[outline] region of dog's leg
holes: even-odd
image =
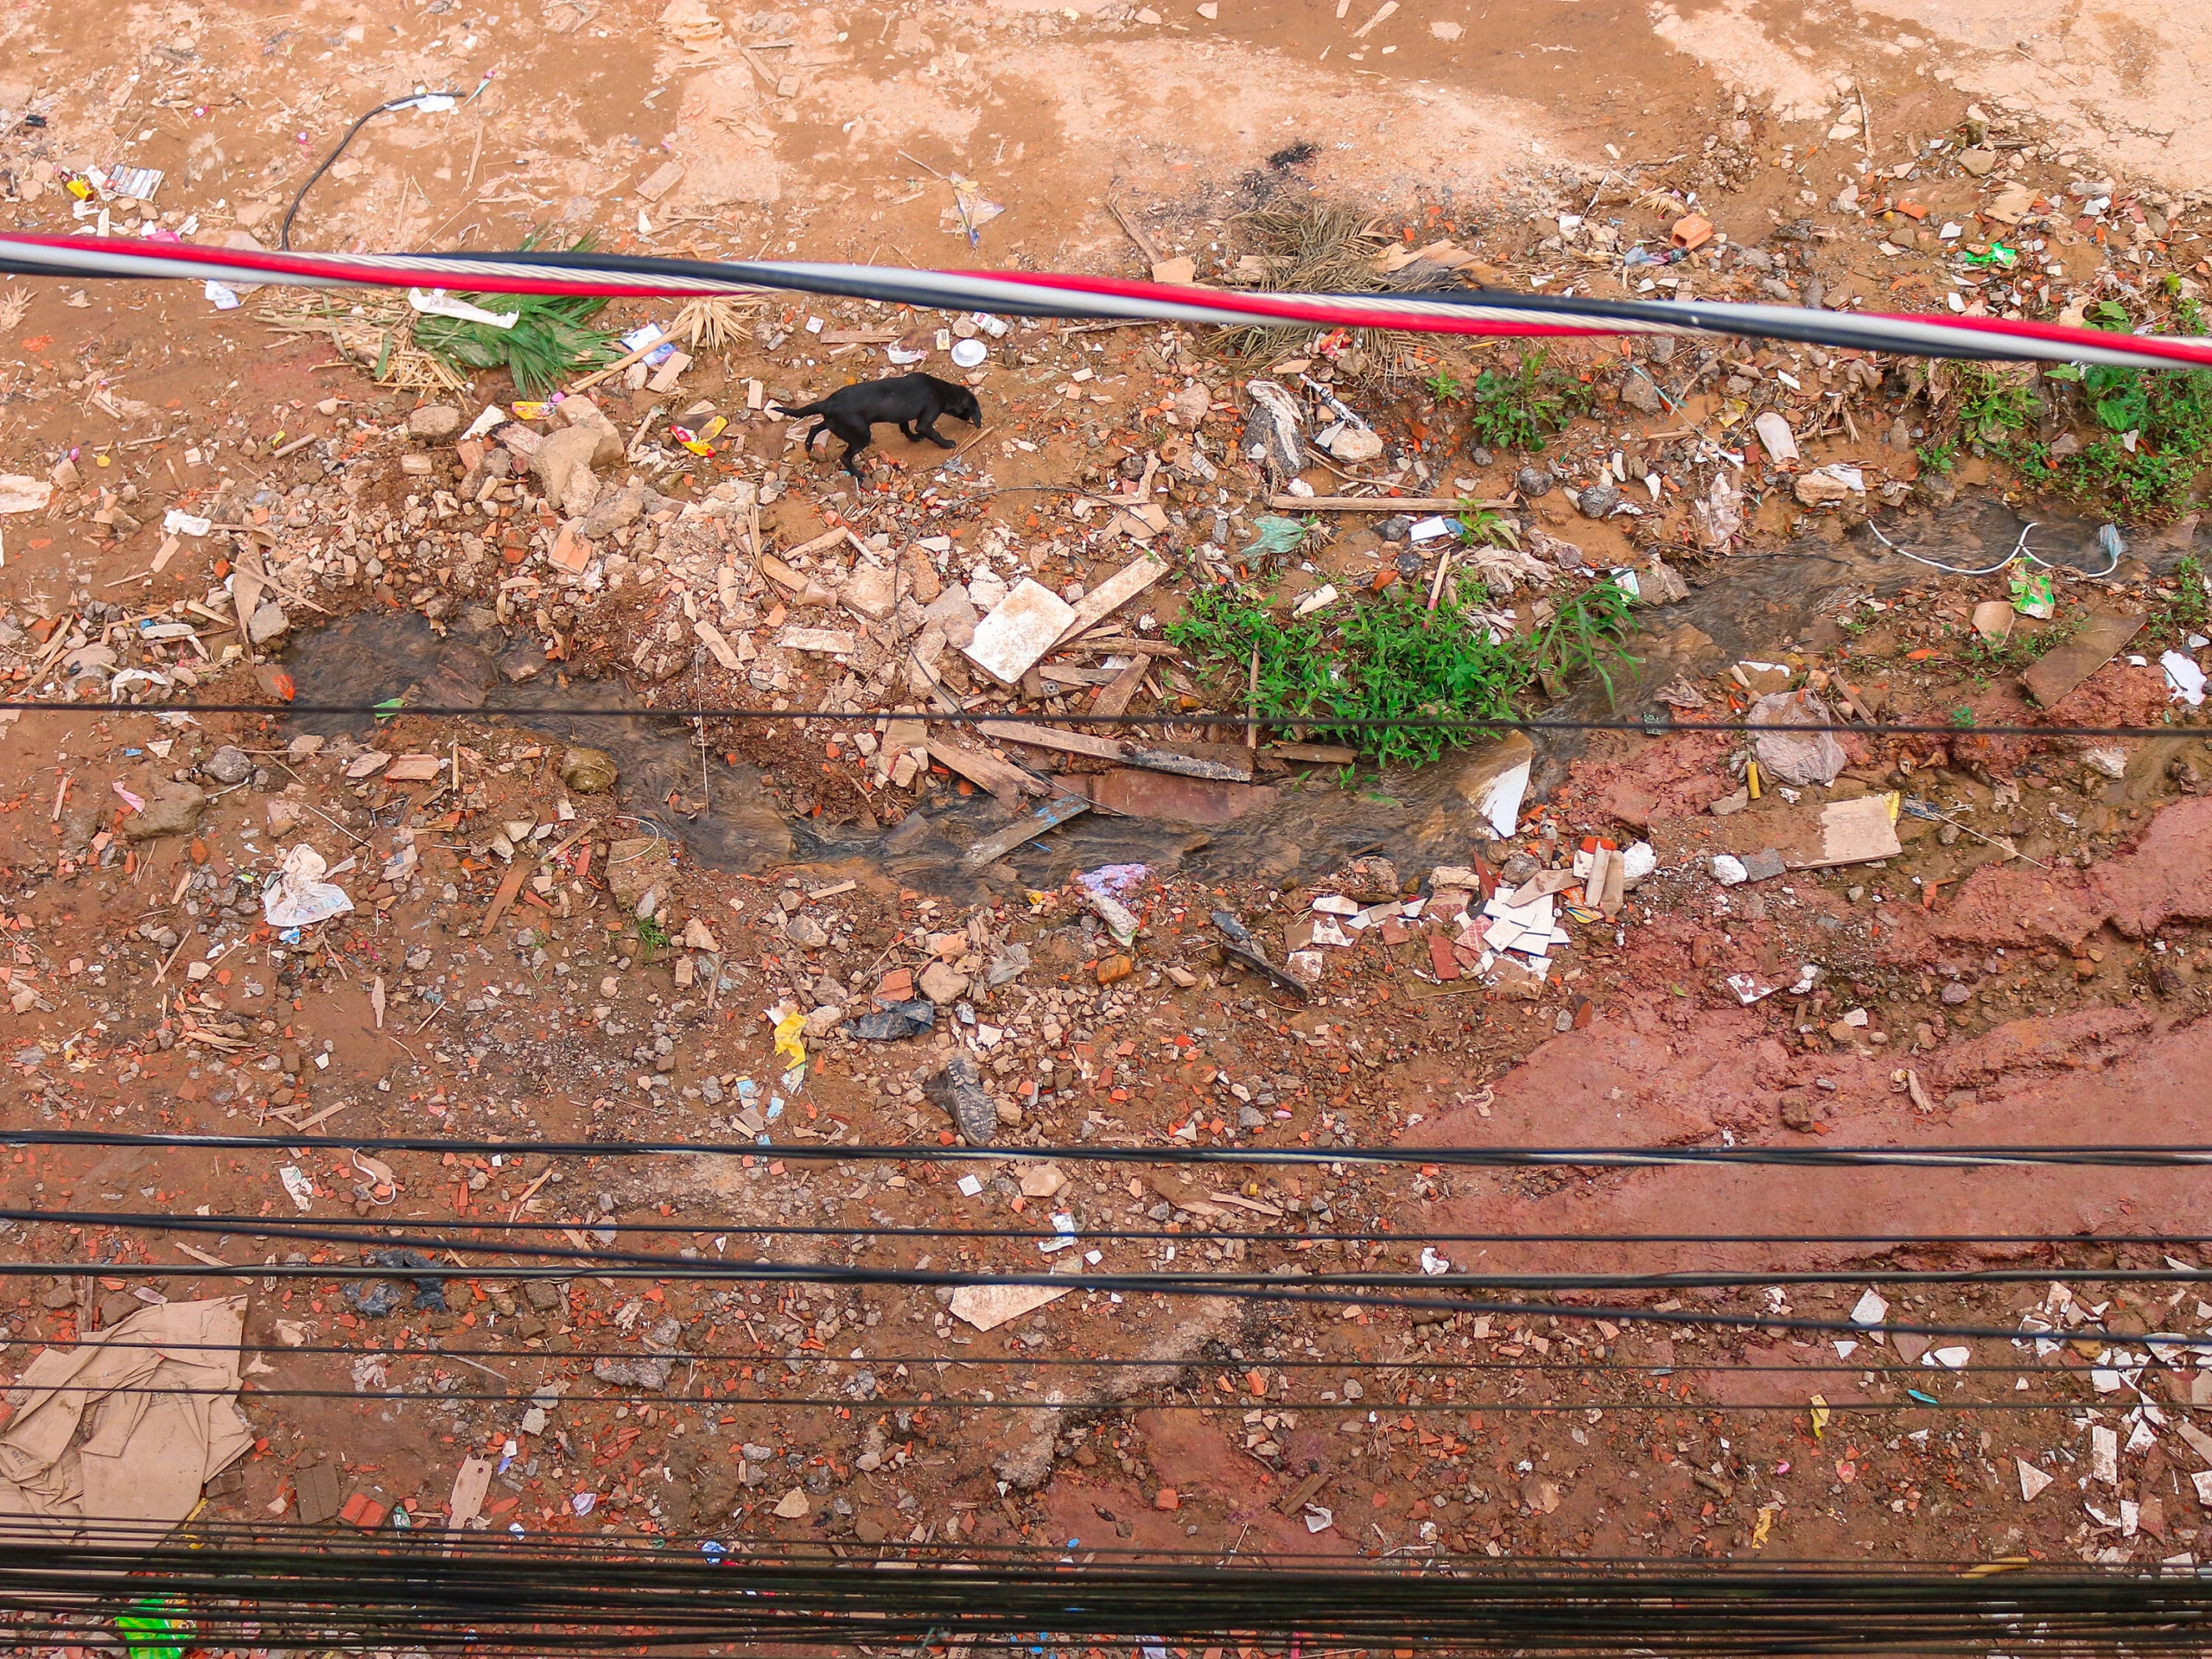
[[[843,468],[857,480],[861,476],[856,460],[861,452],[868,447],[873,437],[869,423],[853,418],[831,421],[830,428],[848,446],[842,460]]]
[[[917,422],[918,436],[926,439],[941,448],[952,448],[957,447],[955,441],[937,432],[934,429],[938,415],[931,414]]]

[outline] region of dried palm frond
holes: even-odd
[[[761,298],[718,295],[696,297],[683,302],[664,335],[668,340],[683,341],[695,353],[700,351],[720,349],[750,334],[747,318],[765,303]]]
[[[1239,247],[1256,257],[1263,270],[1252,286],[1262,292],[1389,293],[1423,286],[1433,268],[1421,263],[1386,276],[1377,264],[1393,241],[1367,209],[1345,202],[1313,202],[1261,208],[1231,220],[1230,234]],[[1374,375],[1386,381],[1427,373],[1438,360],[1436,341],[1402,331],[1356,329],[1338,364],[1357,375]],[[1302,354],[1317,331],[1310,325],[1281,327],[1254,326],[1224,330],[1215,347],[1224,357],[1249,363]]]
[[[30,294],[27,289],[14,290],[0,297],[0,334],[11,331],[22,321],[30,302]]]
[[[415,314],[404,294],[378,288],[357,290],[276,290],[257,312],[264,324],[280,333],[318,334],[328,338],[341,357],[364,369],[377,384],[404,391],[452,393],[467,388],[467,378],[414,342]]]

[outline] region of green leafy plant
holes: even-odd
[[[1433,402],[1440,404],[1452,401],[1459,397],[1463,389],[1460,384],[1447,372],[1440,371],[1423,382]]]
[[[1948,721],[1954,728],[1970,728],[1975,724],[1975,715],[1972,707],[1961,705],[1951,710]]]
[[[1965,636],[1959,660],[1979,677],[2024,671],[2053,649],[2072,639],[2081,629],[2084,618],[2076,613],[2026,631],[2017,629],[2002,639],[1992,639],[1970,630]]]
[[[1922,467],[1927,470],[1947,475],[1953,470],[1957,460],[1957,444],[1953,440],[1940,440],[1916,446],[1915,453]]]
[[[1610,666],[1623,658],[1630,626],[1627,594],[1604,582],[1564,602],[1541,625],[1493,639],[1491,626],[1472,613],[1490,598],[1481,582],[1467,575],[1433,613],[1418,584],[1398,584],[1344,612],[1305,619],[1282,616],[1263,592],[1243,584],[1205,588],[1192,594],[1168,638],[1207,674],[1245,694],[1255,652],[1259,664],[1254,707],[1271,721],[1308,728],[1321,738],[1354,744],[1384,763],[1433,761],[1471,734],[1440,729],[1369,728],[1346,723],[1359,720],[1509,716],[1539,679],[1558,683],[1583,672],[1596,672],[1610,686]]]
[[[2136,521],[2154,522],[2173,516],[2186,500],[2190,484],[2212,457],[2212,371],[2141,371],[2117,365],[2066,365],[2048,371],[2048,380],[2078,387],[2082,405],[2099,433],[2069,454],[2055,456],[2036,445],[2017,455],[2024,477],[2075,502]],[[2115,302],[2106,301],[2088,308],[2085,319],[2095,327],[2122,331],[2131,326],[2127,312]],[[2203,334],[2204,321],[2196,302],[2184,299],[2176,306],[2172,326],[2179,332]]]
[[[1457,517],[1459,525],[1469,538],[1484,544],[1516,548],[1520,545],[1518,527],[1492,509],[1477,506],[1463,498]]]
[[[1478,439],[1487,448],[1541,451],[1546,441],[1591,406],[1592,391],[1568,372],[1549,365],[1548,352],[1540,350],[1522,356],[1514,368],[1504,371],[1486,367],[1477,378],[1471,391],[1470,423]]]
[[[1959,370],[1957,416],[1962,432],[1971,439],[1995,447],[2008,441],[2011,435],[2024,429],[2037,411],[2038,401],[2031,374],[1997,365],[1970,364]]]
[[[671,949],[673,943],[672,937],[656,917],[638,917],[634,922],[635,933],[641,944],[650,951],[658,952]]]
[[[550,395],[569,374],[612,363],[617,357],[614,334],[588,326],[607,302],[602,298],[574,296],[463,294],[454,296],[492,315],[516,318],[510,327],[426,313],[415,323],[414,344],[439,360],[460,370],[508,369],[518,393],[528,398]],[[593,239],[587,235],[571,246],[570,251],[588,251]],[[533,250],[538,239],[534,235],[522,243],[524,251]]]
[[[2177,590],[2174,597],[2166,601],[2152,618],[2153,633],[2177,638],[2212,630],[2212,588],[2208,588],[2208,574],[2195,554],[2184,555],[2177,563],[2171,575]]]

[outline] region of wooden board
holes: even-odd
[[[980,868],[995,861],[1028,841],[1088,811],[1091,804],[1085,797],[1065,794],[1052,800],[1031,814],[971,845],[963,855],[963,863],[970,869]]]
[[[1074,616],[1055,641],[1055,648],[1065,646],[1158,581],[1168,569],[1164,561],[1147,554],[1134,560],[1077,601]]]
[[[995,796],[1005,805],[1014,807],[1024,792],[1042,793],[1045,786],[1025,772],[1001,758],[983,751],[960,747],[945,741],[931,740],[927,746],[931,758]]]
[[[1037,726],[1025,722],[993,721],[982,724],[978,729],[995,741],[1019,743],[1109,760],[1122,760],[1126,758],[1122,745],[1112,740],[1097,738],[1075,731]]]
[[[2142,627],[2145,618],[2092,613],[2075,638],[2050,652],[2022,675],[2023,685],[2039,707],[2048,709],[2072,691],[2120,652]]]

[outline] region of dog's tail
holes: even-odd
[[[782,411],[787,420],[794,420],[812,416],[821,416],[826,414],[828,405],[826,400],[796,408],[784,408]]]

